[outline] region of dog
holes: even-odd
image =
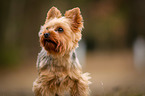
[[[37,62],[38,76],[36,80],[34,81],[33,86],[33,91],[35,95],[36,96],[66,96],[64,95],[68,94],[71,96],[88,96],[90,92],[89,86],[90,82],[90,80],[89,82],[90,77],[88,73],[84,73],[82,72],[82,68],[78,60],[75,50],[78,46],[78,42],[80,41],[82,36],[81,32],[83,27],[83,19],[79,8],[74,8],[65,12],[64,16],[62,16],[61,12],[55,7],[53,7],[48,11],[45,23],[40,29],[39,35],[40,41],[40,45],[42,48],[41,52],[38,55]]]

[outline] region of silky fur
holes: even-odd
[[[36,80],[34,81],[33,86],[33,91],[35,95],[36,96],[63,96],[68,93],[72,96],[88,96],[89,94],[89,83],[90,76],[89,78],[88,73],[82,73],[82,69],[76,55],[75,50],[78,46],[78,42],[81,38],[81,33],[83,26],[83,19],[80,13],[80,9],[78,8],[74,8],[71,10],[66,11],[65,16],[62,16],[60,11],[55,7],[53,7],[48,11],[45,23],[41,28],[39,33],[40,41],[40,45],[42,46],[42,50],[41,51],[38,55],[37,62],[38,76]],[[48,33],[50,34],[48,39],[44,38],[44,33]],[[63,32],[58,32],[57,29],[61,27],[63,30]],[[46,41],[50,40],[53,42],[48,42]]]

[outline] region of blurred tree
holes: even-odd
[[[143,0],[133,0],[132,2],[128,2],[130,3],[129,12],[129,19],[128,17],[129,21],[128,33],[127,35],[128,41],[127,39],[128,43],[128,46],[131,47],[132,47],[133,42],[134,42],[137,37],[142,36],[145,38],[145,9],[144,11],[145,7],[145,1]]]

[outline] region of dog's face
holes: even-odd
[[[40,32],[39,33],[40,41],[40,45],[45,48],[45,50],[49,53],[47,54],[58,55],[64,55],[64,54],[69,52],[74,49],[78,46],[78,42],[81,38],[81,31],[83,27],[83,21],[82,17],[80,13],[80,9],[79,8],[75,8],[71,10],[69,10],[65,12],[65,16],[62,16],[60,12],[57,8],[53,7],[48,11],[45,23],[41,28]]]

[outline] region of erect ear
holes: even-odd
[[[47,21],[51,18],[56,18],[54,17],[59,18],[61,17],[61,13],[56,7],[52,7],[48,12],[47,14],[46,21]]]
[[[71,26],[72,26],[72,30],[75,32],[80,32],[82,30],[83,26],[83,19],[81,15],[80,9],[77,7],[78,8],[74,8],[65,12],[65,17],[70,19],[72,21]]]

